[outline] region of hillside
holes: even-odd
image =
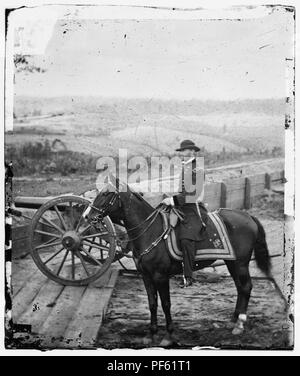
[[[200,101],[196,100],[182,101],[166,101],[155,99],[108,99],[92,97],[72,97],[50,98],[16,97],[14,111],[15,116],[14,129],[14,134],[7,135],[7,142],[16,144],[35,140],[39,141],[47,139],[52,140],[58,138],[63,141],[70,150],[80,151],[97,155],[115,155],[119,148],[126,148],[133,154],[171,154],[182,139],[191,138],[208,152],[215,153],[262,154],[266,153],[271,157],[275,147],[275,155],[284,149],[284,128],[285,106],[284,100],[247,100],[223,102],[219,101]]]

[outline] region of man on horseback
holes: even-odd
[[[196,242],[204,238],[202,233],[205,229],[207,220],[207,211],[203,203],[204,189],[204,170],[203,165],[200,169],[197,165],[196,154],[201,149],[195,145],[191,140],[183,140],[177,150],[182,160],[182,169],[180,177],[180,182],[181,186],[180,193],[172,197],[165,198],[162,203],[169,206],[174,206],[184,214],[184,218],[179,225],[179,241],[183,256],[183,282],[180,287],[187,287],[192,285],[193,280],[192,275],[195,258]]]

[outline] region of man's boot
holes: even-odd
[[[181,242],[181,247],[183,254],[183,283],[179,286],[184,288],[192,285],[193,281],[192,275],[195,256],[195,244],[192,240],[186,239],[182,239]]]

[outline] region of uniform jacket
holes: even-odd
[[[180,223],[179,236],[180,239],[190,239],[195,241],[203,239],[203,230],[196,203],[197,201],[199,204],[202,218],[205,224],[207,221],[207,211],[202,202],[204,198],[204,166],[197,166],[196,158],[193,158],[182,164],[182,171],[180,177],[181,192],[173,197],[174,203],[175,206],[184,213],[185,219]]]
[[[180,206],[191,203],[202,202],[204,198],[204,166],[197,166],[196,158],[192,158],[186,162],[182,162],[182,169],[179,180],[180,184],[180,193],[173,197],[175,205]]]

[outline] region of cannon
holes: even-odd
[[[126,237],[126,233],[121,226],[114,224],[108,216],[94,224],[89,223],[82,215],[92,201],[82,196],[70,195],[63,195],[52,198],[16,198],[14,207],[37,209],[32,218],[25,217],[30,220],[30,253],[39,270],[52,280],[62,285],[77,286],[87,285],[97,280],[106,272],[113,262],[118,261],[128,253]],[[10,208],[10,214],[24,216],[20,211]]]

